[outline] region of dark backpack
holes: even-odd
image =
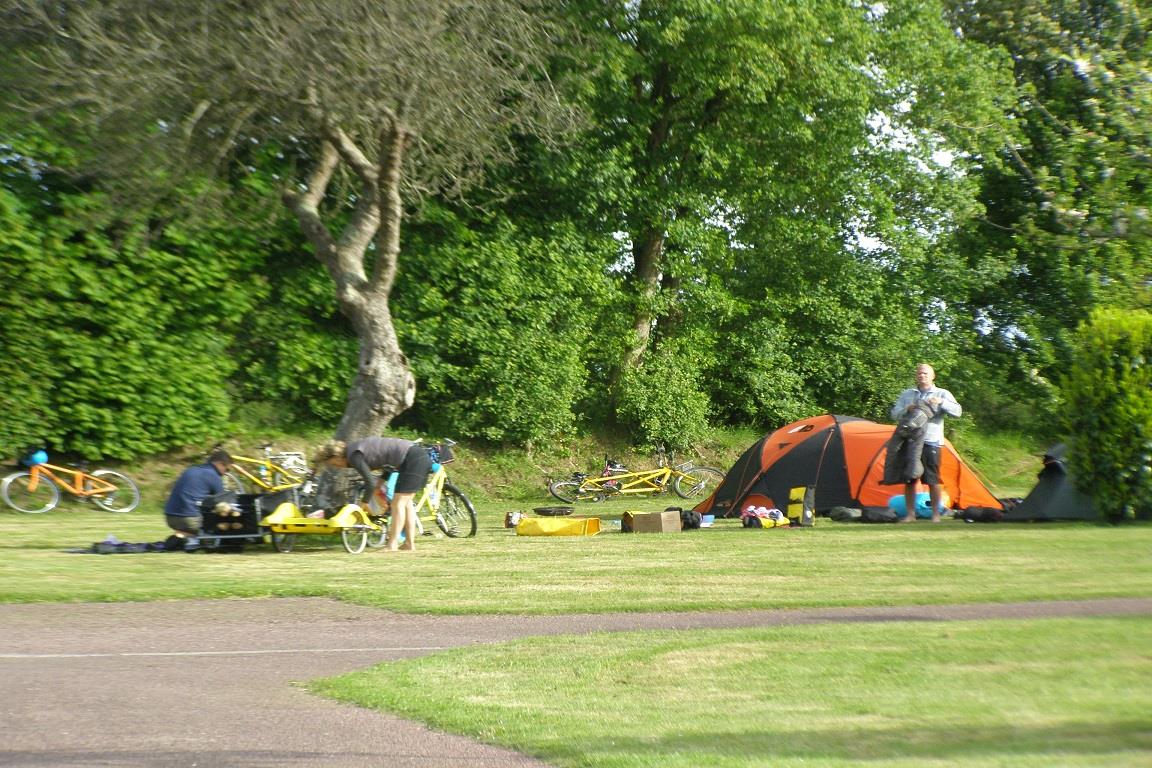
[[[686,510],[674,507],[670,507],[664,511],[678,511],[680,515],[682,530],[695,529],[700,529],[702,521],[702,514],[690,509]]]
[[[860,521],[867,523],[895,523],[900,519],[894,511],[885,507],[865,507],[862,511]]]
[[[859,508],[850,508],[842,506],[837,506],[830,509],[828,516],[832,520],[838,522],[853,522],[860,521],[863,513]]]
[[[985,507],[973,506],[965,509],[962,516],[965,522],[974,523],[993,523],[1002,521],[1004,514],[1002,510],[990,507]]]

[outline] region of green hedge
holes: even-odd
[[[1061,383],[1066,405],[1070,452],[1069,464],[1078,487],[1093,498],[1102,516],[1111,521],[1152,516],[1152,366],[1152,314],[1142,311],[1097,311],[1077,332],[1073,364]]]

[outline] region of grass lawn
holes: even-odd
[[[781,627],[747,630],[629,633],[550,638],[448,651],[314,684],[321,693],[423,720],[434,726],[519,749],[564,766],[1152,766],[1152,617],[947,623],[919,622]],[[1145,525],[919,523],[914,525],[837,524],[823,518],[811,529],[744,530],[731,520],[712,529],[665,535],[605,533],[592,537],[518,537],[501,526],[505,512],[533,504],[480,503],[481,529],[475,540],[422,539],[415,555],[346,554],[334,537],[312,538],[287,555],[259,545],[240,554],[162,553],[105,556],[68,553],[112,534],[125,541],[154,541],[166,534],[156,502],[131,515],[113,515],[73,504],[39,517],[0,512],[0,602],[144,600],[244,596],[319,595],[406,612],[492,614],[773,608],[1058,600],[1152,595],[1152,527]],[[659,510],[672,499],[581,507],[611,522],[627,509]]]
[[[1152,595],[1152,526],[1107,527],[1085,524],[966,524],[955,520],[907,525],[837,524],[822,518],[814,528],[751,530],[723,520],[715,528],[674,534],[626,534],[607,532],[591,537],[520,537],[502,527],[506,504],[480,504],[481,529],[475,539],[421,539],[416,556],[370,551],[358,556],[344,553],[337,537],[313,537],[285,555],[264,544],[239,554],[160,553],[98,556],[67,553],[112,534],[127,542],[162,540],[166,534],[158,506],[121,516],[74,505],[43,515],[0,514],[0,601],[109,601],[244,596],[331,596],[367,605],[418,613],[546,613],[767,608],[1020,601]],[[580,508],[611,518],[630,508],[661,509],[668,500],[591,505]]]
[[[313,683],[311,689],[345,701],[395,712],[442,729],[526,752],[560,766],[695,768],[702,766],[838,767],[843,766],[1035,766],[1147,766],[1152,763],[1152,617],[1114,619],[848,624],[709,631],[624,633],[552,638],[454,650]]]

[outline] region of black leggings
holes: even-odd
[[[393,493],[414,494],[423,488],[431,471],[432,463],[425,445],[417,443],[411,446],[397,469],[399,475]]]

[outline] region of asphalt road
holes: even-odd
[[[507,616],[432,617],[403,615],[321,599],[220,600],[142,603],[0,605],[0,766],[88,766],[235,768],[388,766],[392,768],[455,766],[466,768],[510,768],[545,765],[523,755],[428,729],[416,723],[311,696],[294,683],[447,648],[538,635],[638,629],[682,629],[864,621],[958,621],[991,618],[1152,614],[1152,598],[1093,601],[862,609],[586,615],[533,617]]]

